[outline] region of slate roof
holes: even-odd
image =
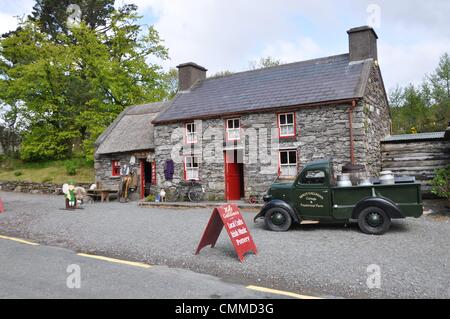
[[[397,135],[393,135],[385,138],[382,142],[383,143],[387,143],[391,142],[393,143],[398,142],[402,142],[428,140],[444,139],[445,133],[446,132],[433,132],[429,133],[407,134]]]
[[[165,110],[167,106],[167,102],[159,102],[155,103],[131,106],[125,109],[97,140],[95,144],[97,148],[96,154],[107,154],[154,149],[154,131],[152,121],[157,115],[161,111]]]
[[[197,82],[189,91],[179,92],[171,102],[170,106],[155,119],[153,123],[175,122],[180,120],[204,118],[267,110],[282,107],[295,106],[350,99],[363,97],[372,64],[373,59],[349,63],[349,53],[312,60],[281,65],[264,69],[242,72],[222,77],[212,78]]]

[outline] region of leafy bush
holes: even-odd
[[[69,176],[73,176],[77,174],[77,170],[79,166],[77,162],[78,161],[72,160],[67,160],[64,162],[65,170],[66,168],[66,172]]]
[[[148,202],[154,202],[155,200],[155,195],[152,194],[148,195],[146,198],[145,196],[145,201]]]
[[[435,176],[433,180],[431,182],[432,188],[431,192],[436,195],[443,198],[450,200],[450,165],[448,165],[444,168],[438,169],[435,172]]]
[[[21,171],[17,171],[13,173],[15,174],[14,175],[17,177],[22,175],[22,172]]]

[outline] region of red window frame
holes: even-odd
[[[193,156],[184,156],[184,180],[188,181],[191,180],[199,180],[199,172],[200,164],[198,158],[200,157],[196,156],[192,155]],[[188,179],[187,172],[187,159],[188,157],[193,158],[197,158],[196,164],[197,162],[197,172],[198,170],[197,178],[195,179]]]
[[[120,162],[117,160],[113,160],[111,161],[112,171],[112,176],[120,176],[120,168],[121,170]]]
[[[295,137],[297,132],[296,127],[296,113],[294,112],[288,112],[284,113],[279,113],[277,114],[277,118],[278,134],[279,138],[288,138]],[[289,135],[282,135],[281,132],[281,123],[280,118],[282,115],[286,116],[286,121],[287,119],[287,115],[291,115],[292,114],[293,116],[293,133]]]
[[[226,137],[226,141],[239,141],[241,138],[241,122],[240,118],[228,118],[230,119],[225,119],[225,123]],[[236,139],[230,139],[229,136],[229,130],[233,130],[235,129],[234,127],[230,129],[228,125],[229,121],[233,121],[233,126],[235,120],[238,120],[239,122],[239,137]]]
[[[195,122],[190,122],[185,124],[185,140],[186,144],[195,144],[199,141],[198,140],[197,134],[198,134],[197,130],[197,126]],[[195,129],[194,134],[195,137],[193,142],[188,140],[190,139],[188,138],[189,134],[193,134],[188,132],[188,125],[193,125],[194,129]]]
[[[282,149],[278,151],[279,155],[278,159],[278,176],[285,177],[293,177],[297,176],[283,175],[281,173],[281,153],[284,152],[295,152],[296,165],[297,175],[298,173],[298,150],[294,149]],[[288,154],[288,158],[289,160],[289,156]]]

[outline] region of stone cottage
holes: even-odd
[[[179,92],[163,111],[153,120],[154,150],[157,190],[190,179],[198,180],[205,188],[208,200],[235,200],[264,193],[276,177],[293,178],[306,162],[319,158],[334,157],[336,173],[340,171],[343,164],[350,163],[365,165],[369,174],[377,175],[381,167],[380,141],[390,134],[391,124],[387,97],[377,57],[377,35],[371,27],[360,27],[349,30],[349,53],[213,78],[206,78],[206,69],[194,63],[179,64]],[[174,162],[174,174],[168,178],[163,172],[169,160]]]
[[[114,189],[119,189],[119,184],[121,180],[120,172],[121,166],[127,165],[135,174],[133,181],[131,197],[135,199],[142,198],[151,192],[152,185],[156,185],[155,169],[156,165],[154,153],[154,129],[151,121],[162,111],[167,107],[167,102],[159,102],[148,104],[132,106],[125,109],[109,127],[100,135],[95,144],[96,149],[95,154],[95,163],[96,181],[101,188]]]

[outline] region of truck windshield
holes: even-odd
[[[325,172],[321,170],[310,170],[308,171],[302,175],[300,183],[303,184],[313,185],[311,184],[320,185],[321,185],[325,183]]]

